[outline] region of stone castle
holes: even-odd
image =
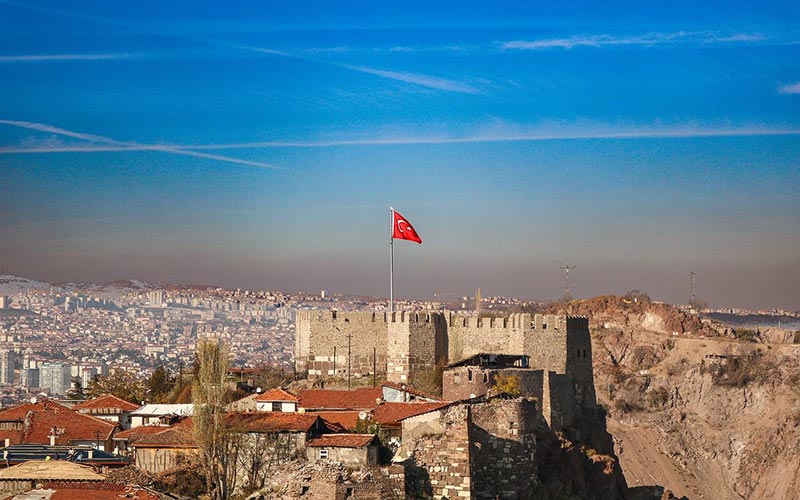
[[[569,426],[581,408],[595,408],[596,402],[593,380],[591,342],[587,317],[582,316],[536,315],[518,313],[505,317],[485,318],[449,312],[420,312],[398,311],[392,313],[324,311],[298,311],[294,354],[298,372],[304,372],[310,377],[346,376],[349,364],[351,373],[365,375],[375,373],[386,374],[388,381],[401,383],[412,382],[415,375],[435,368],[438,363],[453,363],[477,354],[488,353],[528,356],[530,369],[540,371],[541,387],[535,391],[544,404],[542,410],[549,423],[555,427]]]

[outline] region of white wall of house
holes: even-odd
[[[278,411],[283,412],[297,412],[297,402],[288,402],[284,401],[280,402],[262,401],[258,401],[256,407],[257,407],[257,411],[266,412]]]

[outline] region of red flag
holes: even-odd
[[[397,212],[393,210],[393,231],[392,238],[408,240],[421,244],[422,240],[413,227],[407,220],[407,219]]]

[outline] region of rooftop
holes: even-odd
[[[376,407],[382,399],[383,393],[382,387],[370,388],[357,388],[351,391],[339,390],[311,389],[301,391],[299,395],[299,407],[309,410],[370,410]]]
[[[91,413],[90,410],[103,409],[115,409],[121,411],[132,411],[138,409],[140,405],[128,402],[111,394],[105,394],[95,398],[91,399],[75,405],[72,408],[73,410],[80,411],[84,413]]]
[[[60,460],[32,460],[0,470],[0,481],[7,480],[76,480],[103,481],[106,477],[93,471],[92,467],[77,464],[72,462]]]
[[[281,388],[273,388],[263,393],[256,397],[256,401],[262,402],[279,401],[296,402],[298,401],[298,397]]]

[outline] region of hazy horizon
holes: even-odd
[[[0,154],[0,267],[21,276],[53,282],[129,279],[276,290],[388,295],[389,205],[408,217],[424,242],[395,244],[396,296],[431,300],[434,293],[504,295],[535,299],[557,298],[562,292],[564,263],[575,264],[573,295],[582,298],[639,289],[664,302],[687,303],[690,265],[697,271],[697,296],[714,306],[800,310],[800,5],[792,2],[646,5],[509,3],[502,10],[479,2],[378,4],[171,5],[160,2],[114,3],[0,2]]]

